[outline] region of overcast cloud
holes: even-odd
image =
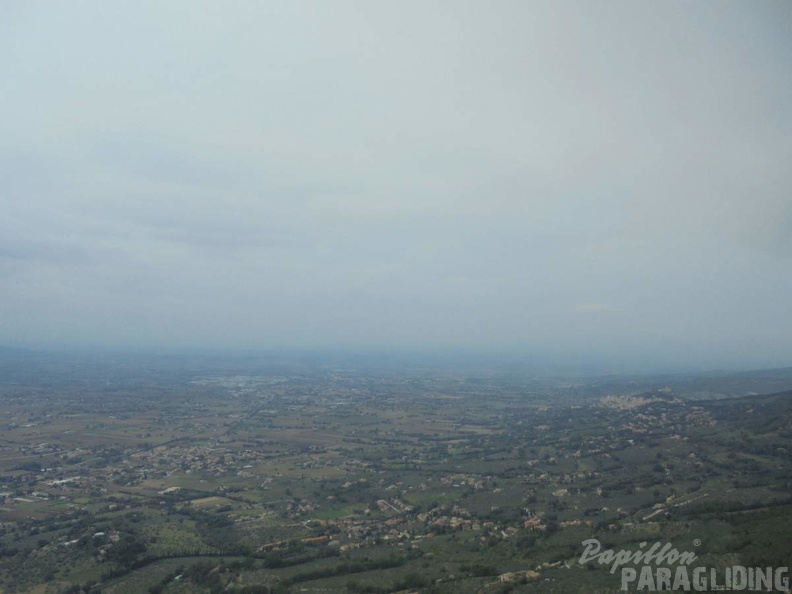
[[[43,345],[453,349],[538,353],[685,366],[792,365],[792,5],[788,2],[261,1],[7,1],[0,3],[0,342],[13,345]]]

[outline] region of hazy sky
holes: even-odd
[[[0,344],[63,345],[431,349],[454,348],[650,360],[679,365],[792,365],[792,2],[778,2],[300,1],[68,1],[4,0],[0,5]]]

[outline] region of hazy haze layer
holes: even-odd
[[[38,2],[34,0],[0,3],[0,343],[24,345],[68,344],[152,347],[455,349],[526,352],[665,365],[783,365],[792,363],[792,4],[785,2],[222,2]]]

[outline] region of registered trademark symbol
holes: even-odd
[[[693,544],[693,545],[697,547],[701,545],[701,540],[699,539],[694,539]]]

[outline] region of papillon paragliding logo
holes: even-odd
[[[789,592],[788,568],[730,566],[720,570],[704,567],[690,567],[697,559],[696,553],[679,551],[669,543],[656,542],[647,548],[648,542],[638,543],[638,550],[624,550],[604,549],[598,539],[589,539],[582,542],[584,550],[579,560],[581,564],[596,562],[609,568],[611,575],[621,568],[621,590],[654,592],[659,591],[744,591]],[[696,538],[693,545],[700,546],[700,541]]]

